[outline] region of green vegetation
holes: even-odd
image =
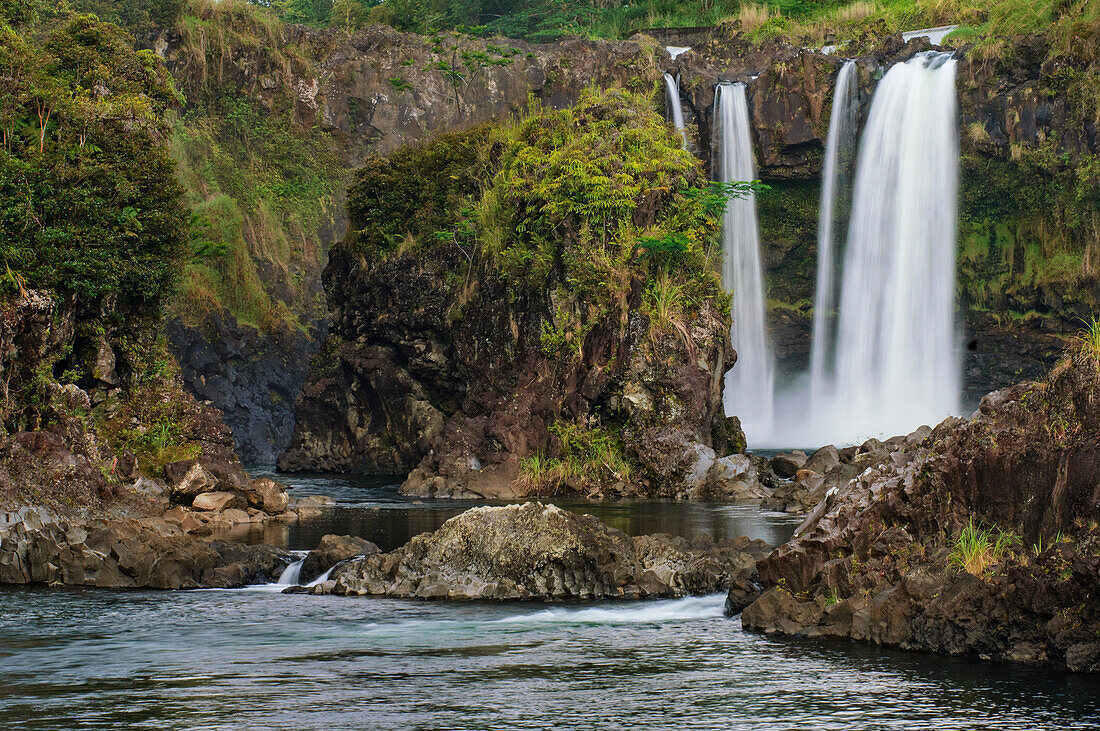
[[[93,416],[99,432],[105,435],[113,451],[118,455],[127,449],[136,456],[142,473],[150,477],[162,476],[164,464],[198,456],[202,451],[201,437],[194,425],[198,411],[194,402],[183,399],[178,367],[168,351],[166,342],[162,338],[152,343],[144,343],[140,348],[129,342],[122,344],[133,365],[134,373],[131,386],[123,394],[110,398],[94,410]]]
[[[290,76],[310,77],[312,67],[307,52],[283,41],[282,23],[261,10],[238,0],[197,0],[189,4],[179,24],[181,43],[175,69],[187,105],[172,129],[171,148],[195,218],[198,239],[184,272],[182,293],[173,306],[174,314],[196,326],[211,312],[227,312],[241,322],[268,332],[286,328],[305,328],[324,314],[317,280],[327,252],[320,235],[341,213],[343,188],[349,174],[336,153],[336,141],[298,111],[299,97]],[[223,57],[245,57],[272,88],[262,95],[242,85],[240,79],[226,74]]]
[[[158,318],[162,304],[171,293],[188,239],[187,218],[172,163],[162,142],[167,130],[163,114],[178,100],[165,70],[151,52],[133,52],[127,33],[90,16],[76,16],[62,25],[31,35],[0,21],[0,249],[8,290],[30,287],[50,289],[63,298],[74,297],[81,309],[114,311],[119,321],[127,317]]]
[[[652,96],[621,90],[590,90],[569,110],[545,110],[532,100],[529,114],[521,120],[439,136],[427,145],[402,149],[385,159],[370,160],[348,192],[349,234],[342,246],[353,258],[363,257],[367,262],[409,256],[439,271],[456,323],[478,315],[466,306],[479,306],[478,288],[489,287],[539,315],[537,342],[520,344],[545,358],[565,362],[583,358],[590,333],[623,324],[632,292],[641,292],[640,310],[648,316],[652,336],[667,333],[691,341],[691,323],[704,312],[721,319],[730,305],[717,273],[721,254],[717,239],[721,212],[729,197],[746,194],[749,184],[713,185],[703,175],[700,163],[683,149],[681,139],[656,110]],[[626,480],[633,468],[623,445],[623,413],[601,413],[580,424],[564,417],[551,425],[551,452],[532,456],[522,463],[522,480],[544,488],[577,479],[584,484],[609,484]],[[641,344],[650,353],[661,347],[661,337],[651,337]]]
[[[545,493],[572,481],[587,485],[612,484],[616,482],[629,482],[634,467],[624,453],[621,436],[614,430],[594,425],[583,425],[565,422],[560,422],[551,426],[551,433],[559,439],[561,458],[549,457],[539,452],[520,461],[520,481],[525,487]]]
[[[1080,353],[1097,361],[1100,362],[1100,318],[1093,316],[1085,324],[1085,328],[1077,337],[1077,341]]]
[[[998,562],[1013,552],[1020,544],[1020,539],[1015,534],[1003,531],[996,527],[984,529],[974,523],[973,517],[955,539],[949,559],[951,564],[976,576],[981,576]]]
[[[362,252],[382,255],[405,250],[409,245],[436,247],[458,253],[468,267],[487,260],[513,287],[514,294],[558,288],[572,296],[574,306],[558,310],[545,329],[544,348],[577,337],[584,325],[602,318],[636,271],[647,277],[650,303],[659,303],[664,321],[676,310],[672,299],[700,304],[707,299],[725,302],[716,271],[715,239],[720,211],[727,197],[744,191],[707,184],[698,165],[645,97],[624,91],[588,91],[574,108],[561,111],[534,110],[525,120],[510,125],[482,126],[466,132],[440,136],[427,146],[406,149],[366,164],[349,194],[349,215],[354,227],[349,245]]]

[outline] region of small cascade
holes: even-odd
[[[927,52],[891,68],[877,87],[861,142],[843,268],[843,280],[835,339],[835,366],[825,397],[815,405],[812,419],[831,442],[856,442],[868,437],[904,434],[923,424],[933,425],[960,409],[960,360],[955,348],[954,295],[959,151],[957,125],[956,62],[949,53]]]
[[[666,88],[667,104],[668,114],[675,127],[680,133],[683,139],[685,150],[687,147],[687,139],[683,111],[677,81],[671,74],[665,72],[664,76]]]
[[[308,583],[304,586],[311,587],[317,586],[324,582],[328,580],[334,569],[335,565],[331,567],[311,582]]]
[[[666,50],[669,54],[672,60],[675,60],[678,56],[691,50],[691,47],[666,46]]]
[[[726,414],[738,416],[750,440],[754,434],[766,434],[771,431],[773,418],[774,373],[772,356],[766,340],[764,290],[755,198],[750,195],[727,203],[723,218],[723,284],[732,294],[731,314],[732,318],[731,339],[738,356],[737,363],[726,376],[724,400]],[[715,175],[720,182],[752,181],[755,176],[745,84],[723,84],[716,89],[715,127],[718,131],[718,157],[715,163]]]
[[[298,584],[299,579],[302,566],[308,553],[303,551],[295,551],[290,553],[298,559],[286,567],[276,583],[281,586],[293,586]]]
[[[847,61],[839,72],[834,90],[832,109],[825,153],[817,235],[818,254],[811,356],[811,373],[810,394],[813,404],[820,404],[828,387],[826,378],[831,377],[832,349],[835,344],[835,308],[839,297],[838,254],[836,243],[845,241],[846,227],[845,205],[851,194],[851,175],[854,167],[858,136],[858,91],[856,77],[857,67],[855,61]]]

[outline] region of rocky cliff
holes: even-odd
[[[1080,671],[1100,671],[1100,616],[1096,599],[1100,590],[1100,472],[1097,443],[1100,436],[1100,405],[1096,397],[1100,376],[1096,350],[1087,345],[1044,378],[987,395],[977,416],[968,421],[951,418],[938,426],[913,450],[895,452],[887,463],[870,469],[830,494],[791,540],[757,565],[766,592],[741,615],[746,629],[804,636],[838,636],[913,649],[1064,666]]]
[[[711,193],[696,161],[679,149],[678,139],[649,108],[648,99],[623,92],[591,93],[567,112],[538,112],[517,125],[477,128],[392,157],[364,170],[349,197],[353,234],[334,250],[325,275],[334,324],[297,403],[294,443],[279,463],[281,468],[412,473],[405,488],[418,494],[497,496],[562,492],[677,495],[692,489],[681,479],[696,462],[683,456],[698,449],[728,450],[740,430],[719,417],[721,377],[734,360],[728,341],[728,299],[721,292],[712,258],[716,218],[725,200]]]
[[[692,149],[707,166],[711,158],[714,85],[718,80],[751,80],[749,100],[758,173],[773,189],[759,197],[772,336],[782,375],[791,376],[806,367],[812,310],[818,185],[834,80],[841,58],[779,43],[750,43],[732,27],[698,31],[691,40],[692,50],[673,60],[649,38],[618,42],[567,40],[549,44],[404,34],[378,25],[351,35],[279,25],[234,35],[226,29],[249,21],[214,10],[200,31],[166,33],[157,44],[190,97],[200,97],[213,78],[260,110],[282,110],[301,130],[311,130],[345,170],[444,132],[508,117],[526,107],[529,96],[551,107],[569,104],[588,86],[653,90],[663,69],[679,76]],[[1065,338],[1097,302],[1090,241],[1094,241],[1097,191],[1091,181],[1097,146],[1094,100],[1087,92],[1095,75],[1088,53],[1068,53],[1041,36],[1006,39],[995,48],[961,48],[959,75],[963,163],[959,258],[967,401],[974,403],[987,391],[1039,374],[1054,361]],[[269,364],[282,343],[260,345],[258,359],[232,357],[231,373],[215,374],[206,365],[184,366],[188,383],[230,413],[240,411],[271,428],[242,431],[237,443],[248,456],[267,457],[291,427],[286,410],[278,403],[269,416],[250,394],[296,392],[299,374],[292,369],[285,381],[272,382]],[[327,249],[343,229],[342,196],[321,198],[326,217],[315,229],[296,232],[310,244],[288,264],[263,239],[268,213],[248,214],[244,233],[262,285],[294,312],[309,310],[308,326],[324,313],[313,296]],[[851,47],[858,56],[861,106],[867,110],[881,68],[929,48],[923,39],[904,44],[898,36],[867,37]],[[173,339],[182,347],[202,341],[201,332]],[[211,377],[236,384],[232,389],[203,387]],[[294,343],[303,362],[317,341]],[[248,327],[228,335],[230,342],[250,339]],[[239,40],[271,35],[266,44]],[[191,322],[192,330],[213,330]]]

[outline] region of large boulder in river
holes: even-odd
[[[413,538],[407,545],[388,554],[347,562],[333,571],[334,593],[424,598],[530,600],[666,597],[711,593],[729,588],[729,574],[751,570],[768,549],[762,541],[697,539],[690,541],[663,535],[632,538],[590,516],[574,514],[551,505],[528,503],[521,505],[474,508],[446,522],[438,531]]]

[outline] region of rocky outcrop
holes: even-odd
[[[109,519],[77,520],[61,518],[46,509],[23,509],[0,513],[0,584],[58,584],[118,589],[123,588],[180,589],[209,588],[227,588],[274,581],[291,560],[287,553],[266,545],[247,545],[223,541],[201,541],[190,537],[167,521],[156,519]]]
[[[551,165],[592,154],[578,142],[613,120],[616,131],[595,143],[609,148],[600,159],[634,190],[628,213],[631,230],[661,229],[685,183],[698,193],[706,183],[694,162],[678,154],[668,159],[681,176],[662,182],[669,170],[647,169],[653,156],[626,164],[621,134],[630,133],[662,155],[678,150],[677,139],[655,122],[646,99],[620,92],[594,93],[563,114],[541,113],[522,123],[530,132],[517,141],[499,137],[500,128],[485,127],[442,138],[373,166],[349,193],[354,232],[333,251],[325,277],[333,318],[328,341],[313,362],[310,377],[298,401],[293,442],[278,462],[280,469],[407,473],[406,494],[441,497],[516,497],[542,495],[688,497],[699,491],[713,461],[744,441],[738,426],[719,416],[722,377],[736,358],[729,345],[728,307],[709,258],[698,248],[679,251],[674,267],[664,269],[631,238],[618,238],[612,222],[588,222],[607,203],[595,189],[565,195],[557,183],[545,191],[514,182],[534,145],[560,146]],[[543,207],[566,205],[574,209],[547,231],[531,231],[527,224],[453,222],[455,199],[487,189],[507,219],[518,221]],[[466,240],[466,226],[487,225],[506,239],[491,248]],[[671,294],[664,316],[654,310],[658,277]],[[710,218],[677,222],[687,234],[713,223]],[[420,183],[430,178],[447,182],[435,188]],[[546,217],[536,217],[529,226],[548,226]],[[548,131],[563,123],[568,131],[552,136]],[[459,231],[440,239],[441,226]],[[405,214],[410,195],[421,197]]]
[[[1086,351],[1062,362],[1045,380],[1022,384],[988,395],[972,420],[948,419],[909,451],[892,453],[889,461],[870,468],[832,493],[790,541],[757,565],[765,593],[742,613],[745,628],[806,636],[839,636],[914,649],[1065,666],[1073,670],[1094,671],[1100,618],[1095,600],[1100,593],[1100,402],[1096,397],[1100,373],[1095,356]]]
[[[348,595],[376,595],[431,599],[560,600],[615,598],[628,599],[708,594],[729,589],[732,574],[742,583],[751,577],[755,559],[768,550],[762,541],[697,539],[692,541],[663,535],[629,537],[589,516],[576,515],[551,505],[528,503],[495,508],[474,508],[448,521],[436,532],[415,537],[405,546],[390,553],[341,564],[332,574],[332,593]]]

